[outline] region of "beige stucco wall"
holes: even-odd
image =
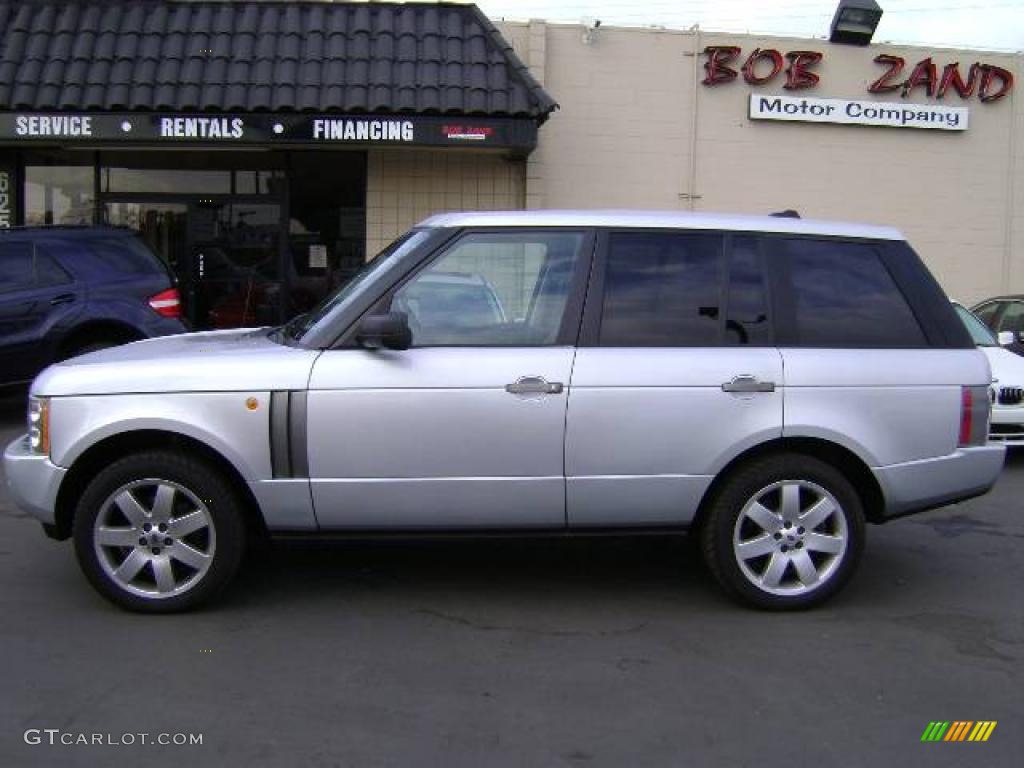
[[[369,150],[367,176],[367,255],[372,256],[405,231],[425,217],[442,211],[519,209],[525,205],[526,170],[524,162],[511,160],[492,152],[437,150],[388,150]]]
[[[530,158],[525,199],[536,207],[625,207],[760,213],[794,207],[806,217],[845,219],[892,225],[902,228],[951,294],[968,301],[1007,290],[1024,290],[1024,122],[1020,56],[993,53],[874,45],[867,48],[833,45],[826,41],[602,27],[589,45],[584,43],[581,26],[504,23],[503,32],[562,107],[540,129],[540,145]],[[872,95],[865,89],[883,70],[871,60],[880,53],[900,55],[908,61],[905,77],[917,61],[931,55],[939,66],[960,60],[963,73],[976,59],[1012,70],[1018,90],[992,105],[948,95],[943,103],[970,108],[970,128],[964,132],[754,121],[747,119],[750,92],[900,102],[900,97]],[[740,80],[713,88],[701,85],[704,57],[694,54],[713,44],[740,45],[745,55],[757,47],[825,52],[825,59],[814,69],[822,78],[817,88],[786,93],[781,82],[755,88]],[[930,102],[920,89],[907,101]]]

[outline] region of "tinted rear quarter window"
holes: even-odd
[[[131,237],[110,237],[108,238],[91,238],[81,241],[104,271],[126,276],[153,275],[166,275],[166,269],[160,261],[139,238]]]
[[[615,232],[608,236],[599,342],[603,346],[706,346],[719,344],[721,337],[720,305],[722,300],[723,242],[721,235],[711,234],[645,232]]]
[[[783,260],[784,272],[789,278],[788,292],[793,303],[789,310],[792,326],[785,342],[806,347],[912,348],[929,346],[921,327],[874,244],[833,239],[796,238],[770,238],[772,257]]]

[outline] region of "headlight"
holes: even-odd
[[[48,455],[50,450],[50,402],[49,398],[30,397],[28,412],[28,433],[30,450],[34,453]]]

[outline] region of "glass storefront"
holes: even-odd
[[[24,170],[24,224],[33,226],[91,224],[94,212],[94,170],[92,165],[50,164],[52,157],[35,156],[26,164]]]
[[[227,151],[56,151],[23,151],[21,161],[24,185],[24,223],[28,225],[108,225],[134,229],[177,276],[187,320],[196,330],[279,323],[310,308],[357,270],[365,260],[365,214],[366,158],[362,151],[313,152]]]

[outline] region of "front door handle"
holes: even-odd
[[[70,293],[66,293],[58,295],[51,299],[50,304],[54,306],[67,303],[72,303],[75,299],[75,295]]]
[[[776,386],[774,382],[763,382],[751,375],[740,375],[735,377],[729,382],[723,383],[721,386],[722,391],[730,393],[767,393],[774,392]]]
[[[559,394],[564,390],[564,385],[560,382],[549,382],[542,377],[536,376],[525,376],[519,378],[516,382],[506,385],[505,390],[509,393],[518,395],[529,394]]]

